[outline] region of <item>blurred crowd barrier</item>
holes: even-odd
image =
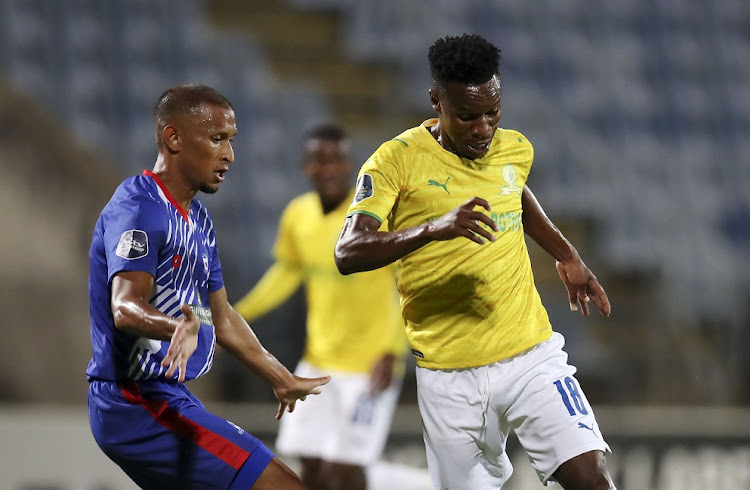
[[[619,490],[750,490],[750,410],[726,408],[642,407],[602,407],[595,408],[601,428],[613,451],[609,461],[612,474]],[[11,490],[43,489],[48,490],[133,490],[135,486],[97,447],[91,436],[85,410],[66,407],[31,408],[6,406],[0,409],[0,488]],[[397,469],[426,466],[418,411],[415,405],[400,405],[397,411],[391,435],[383,459]],[[209,404],[209,408],[251,432],[272,448],[278,424],[273,417],[277,407],[271,404],[220,404]],[[539,490],[543,488],[516,440],[512,437],[508,446],[515,470],[506,490]],[[285,460],[290,466],[295,467],[295,460]],[[372,490],[401,490],[396,488]]]

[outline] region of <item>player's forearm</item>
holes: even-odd
[[[261,316],[275,308],[289,298],[299,286],[302,276],[298,269],[277,262],[268,270],[252,290],[236,303],[234,308],[245,320],[249,322]]]
[[[428,223],[418,226],[394,232],[387,232],[354,230],[351,226],[351,218],[347,218],[341,235],[335,247],[335,262],[340,272],[345,275],[358,272],[373,270],[390,264],[429,243],[434,240],[430,237]]]
[[[525,233],[531,237],[537,244],[554,258],[562,262],[579,259],[578,252],[548,217],[530,189],[525,186],[522,196],[522,220]]]
[[[164,314],[147,302],[134,300],[135,301],[123,301],[112,304],[112,310],[115,327],[120,330],[143,337],[152,339],[169,341],[176,328],[179,323],[178,319]]]
[[[226,321],[222,325],[216,324],[217,342],[244,365],[265,380],[275,387],[286,383],[292,375],[273,355],[264,348],[255,334],[250,327],[238,313],[232,309],[228,313]]]

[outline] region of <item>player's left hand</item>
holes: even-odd
[[[580,258],[564,262],[556,261],[556,268],[561,279],[567,290],[571,311],[577,311],[580,304],[581,313],[585,316],[589,316],[589,302],[593,302],[599,311],[604,316],[609,316],[611,312],[611,306],[605,291],[589,268],[583,262]]]
[[[183,316],[172,335],[167,353],[161,363],[162,367],[166,367],[165,377],[170,380],[175,372],[178,371],[178,382],[184,382],[185,380],[188,360],[197,347],[198,341],[198,335],[201,325],[198,316],[193,312],[188,304],[182,304],[181,309]]]
[[[383,356],[375,363],[371,372],[369,383],[369,390],[371,395],[375,395],[387,389],[391,384],[393,377],[393,369],[396,357],[392,354],[387,354]]]
[[[279,402],[279,407],[276,416],[277,421],[281,419],[285,411],[293,412],[297,401],[300,400],[304,401],[308,395],[316,395],[321,393],[320,386],[327,384],[330,380],[330,376],[326,376],[317,378],[305,378],[293,375],[291,379],[285,386],[276,386],[273,390],[276,397]]]

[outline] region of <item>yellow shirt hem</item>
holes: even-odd
[[[446,370],[470,368],[478,367],[490,364],[512,357],[545,341],[552,337],[553,330],[550,328],[541,335],[533,339],[530,343],[521,345],[516,349],[502,353],[502,354],[488,358],[470,362],[464,361],[443,362],[431,361],[425,361],[416,356],[416,362],[419,367],[438,370]]]

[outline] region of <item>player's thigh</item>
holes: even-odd
[[[596,450],[608,452],[609,448],[602,436],[592,409],[578,381],[574,376],[575,368],[567,363],[567,355],[562,349],[564,342],[563,337],[556,333],[549,341],[545,342],[525,355],[523,362],[517,365],[518,372],[511,375],[521,392],[505,412],[505,418],[509,426],[513,427],[541,480],[546,483],[563,463],[579,455]]]
[[[200,428],[201,434],[196,438],[199,445],[209,453],[204,455],[203,459],[196,468],[196,473],[210,475],[220,471],[224,471],[227,464],[235,471],[230,489],[241,488],[251,488],[265,471],[267,467],[275,458],[273,454],[261,441],[233,423],[198,407],[191,407],[183,412],[185,417],[193,422]],[[217,484],[216,488],[224,488]]]
[[[484,367],[462,370],[441,371],[417,367],[418,404],[423,422],[424,435],[429,471],[435,488],[463,489],[472,490],[498,488],[510,477],[513,468],[504,452],[505,437],[498,437],[500,431],[496,416],[488,412],[489,403],[487,379]],[[488,422],[492,429],[492,439],[488,441]]]
[[[307,488],[293,471],[278,459],[274,457],[267,466],[254,484],[248,487],[243,487],[235,484],[230,490],[245,490],[251,488],[254,490],[276,490],[280,489],[291,490],[305,490]]]
[[[208,412],[186,389],[178,386],[160,386],[155,383],[118,385],[114,383],[92,385],[89,400],[90,419],[95,438],[104,452],[143,488],[229,488],[241,473],[245,481],[255,481],[273,456],[260,441],[237,426]]]

